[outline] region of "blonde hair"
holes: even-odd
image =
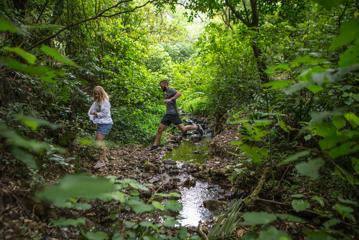
[[[102,102],[106,100],[109,100],[109,96],[108,95],[104,89],[104,88],[100,86],[96,86],[95,88],[94,86],[93,92],[93,96],[95,100],[95,101]],[[95,93],[98,93],[99,95],[97,98],[95,95]]]

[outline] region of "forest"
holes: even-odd
[[[359,239],[359,104],[359,0],[54,0],[0,0],[0,238],[48,240],[72,239],[95,240],[224,240],[235,239],[258,240],[352,240]],[[112,122],[95,122],[102,114],[104,102],[110,103],[111,111],[106,113]],[[89,110],[92,104],[103,103],[96,111]],[[175,108],[175,115],[168,114],[172,103]],[[97,91],[99,85],[110,95]],[[157,137],[162,133],[162,140],[156,145]]]

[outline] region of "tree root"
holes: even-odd
[[[202,240],[208,240],[208,239],[207,235],[203,232],[202,228],[202,224],[200,221],[197,228],[197,232],[200,236]]]

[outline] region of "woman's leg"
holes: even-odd
[[[104,166],[104,162],[107,161],[107,156],[106,158],[107,153],[107,149],[104,141],[105,137],[105,135],[100,133],[96,133],[96,141],[99,148],[100,148],[99,161],[96,163],[95,168],[99,168],[103,166]]]
[[[98,143],[99,145],[101,141],[102,143],[105,138],[105,135],[104,135],[100,133],[96,133],[96,140]]]

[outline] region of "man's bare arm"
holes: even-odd
[[[182,95],[181,92],[177,91],[175,95],[169,99],[171,99],[171,102],[172,100],[176,100],[178,98]]]

